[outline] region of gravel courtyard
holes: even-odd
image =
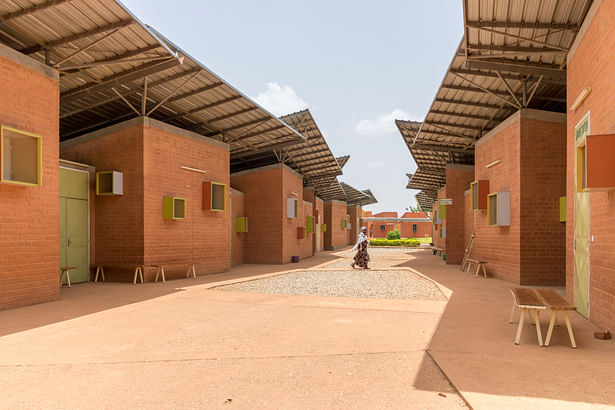
[[[430,300],[444,301],[446,298],[435,284],[428,280],[409,271],[373,270],[315,270],[313,271],[301,271],[219,287],[217,289],[224,290],[277,294],[313,296],[326,296],[364,298],[389,299]]]

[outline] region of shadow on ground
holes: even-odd
[[[125,282],[87,283],[75,284],[70,288],[62,286],[60,300],[41,304],[0,311],[0,337],[6,335],[76,318],[95,313],[170,295],[184,290],[189,287],[206,285],[210,283],[260,275],[266,273],[275,273],[293,269],[309,269],[338,259],[334,252],[320,252],[313,257],[293,264],[275,265],[255,265],[247,264],[234,267],[227,272],[197,276],[197,279],[181,279],[169,280],[165,283],[148,283],[135,285]]]
[[[416,258],[401,265],[418,271],[450,289],[452,293],[428,348],[428,352],[465,399],[475,408],[576,408],[593,405],[610,406],[615,405],[615,344],[611,341],[601,341],[593,338],[594,326],[575,312],[571,318],[578,349],[571,349],[565,326],[555,329],[550,348],[537,346],[535,327],[526,324],[519,346],[513,343],[518,323],[508,324],[512,301],[509,290],[513,284],[494,278],[475,278],[473,274],[459,271],[459,265],[447,265],[427,251],[413,254]],[[416,382],[417,388],[438,388],[429,384],[430,364],[426,364]],[[549,315],[542,313],[541,324],[544,336],[548,323]]]

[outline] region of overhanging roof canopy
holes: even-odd
[[[0,4],[0,42],[60,71],[60,139],[64,140],[138,116],[147,116],[230,144],[232,154],[265,150],[301,142],[305,139],[293,129],[259,106],[150,27],[141,23],[116,0],[16,0]]]
[[[554,0],[529,2],[525,0],[462,0],[464,13],[464,35],[423,123],[418,125],[397,121],[398,126],[419,168],[440,169],[440,176],[435,175],[433,179],[436,184],[440,181],[447,163],[473,163],[473,147],[475,142],[513,113],[522,108],[530,108],[558,112],[566,112],[566,58],[593,0]]]
[[[362,206],[370,204],[377,203],[376,198],[372,195],[374,194],[370,195],[363,191],[358,190],[346,183],[340,182],[345,195],[345,199],[348,204],[353,205],[358,205]]]

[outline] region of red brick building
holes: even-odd
[[[565,132],[566,117],[562,114],[535,110],[523,109],[514,114],[483,137],[476,145],[475,181],[486,181],[487,190],[478,192],[479,205],[473,216],[474,229],[476,233],[475,254],[478,259],[488,261],[488,272],[497,277],[522,285],[565,285],[565,260],[564,256],[565,226],[559,220],[559,199],[565,192]],[[493,204],[497,204],[497,220],[489,221],[487,206],[491,207],[494,214]]]
[[[615,273],[615,171],[613,167],[615,155],[615,118],[612,113],[615,100],[615,84],[612,77],[615,72],[615,62],[612,56],[615,51],[615,2],[599,0],[594,2],[568,55],[567,86],[567,147],[566,186],[566,296],[575,303],[578,312],[587,317],[600,328],[615,330],[615,284],[613,280]]]
[[[298,256],[302,259],[312,256],[312,234],[306,234],[298,235],[298,228],[305,229],[306,217],[314,216],[312,202],[304,201],[303,196],[303,180],[302,176],[283,164],[277,164],[231,174],[231,186],[244,194],[244,210],[249,222],[249,229],[245,236],[244,259],[245,263],[268,263],[279,264],[291,262],[291,256]]]
[[[0,100],[0,120],[2,127],[2,157],[0,163],[2,178],[0,185],[0,261],[1,276],[0,287],[0,309],[15,307],[59,299],[59,216],[59,165],[58,150],[59,128],[59,75],[57,71],[4,45],[0,45],[0,79],[5,97]],[[26,162],[32,168],[24,171],[18,167]]]
[[[92,250],[91,260],[93,264],[125,266],[126,270],[107,268],[106,272],[109,280],[132,280],[130,273],[138,265],[143,265],[145,280],[153,280],[156,270],[149,265],[164,264],[167,278],[185,277],[189,265],[194,263],[197,272],[201,274],[225,271],[230,267],[229,208],[229,150],[228,145],[146,117],[139,117],[129,121],[66,141],[61,144],[61,158],[91,165],[98,171],[120,171],[123,176],[123,195],[96,196],[93,228],[95,245]],[[220,211],[204,210],[203,182],[223,183],[225,199]],[[166,218],[163,214],[163,200],[165,198],[180,198],[185,212],[180,217]]]
[[[430,237],[432,232],[432,221],[427,213],[423,212],[405,212],[400,219],[397,212],[386,211],[375,214],[367,211],[361,219],[361,226],[368,228],[368,236],[375,238],[387,238],[389,232],[396,230],[400,233],[402,238],[421,238]]]

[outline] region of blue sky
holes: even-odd
[[[224,79],[274,113],[280,115],[309,107],[335,156],[351,155],[341,180],[359,189],[371,188],[380,203],[365,208],[376,211],[401,211],[413,204],[415,191],[406,190],[406,172],[412,172],[416,167],[394,123],[394,118],[420,120],[426,114],[462,36],[462,0],[348,1],[263,1],[232,0],[221,2],[190,0],[121,0],[143,22],[151,25]]]

